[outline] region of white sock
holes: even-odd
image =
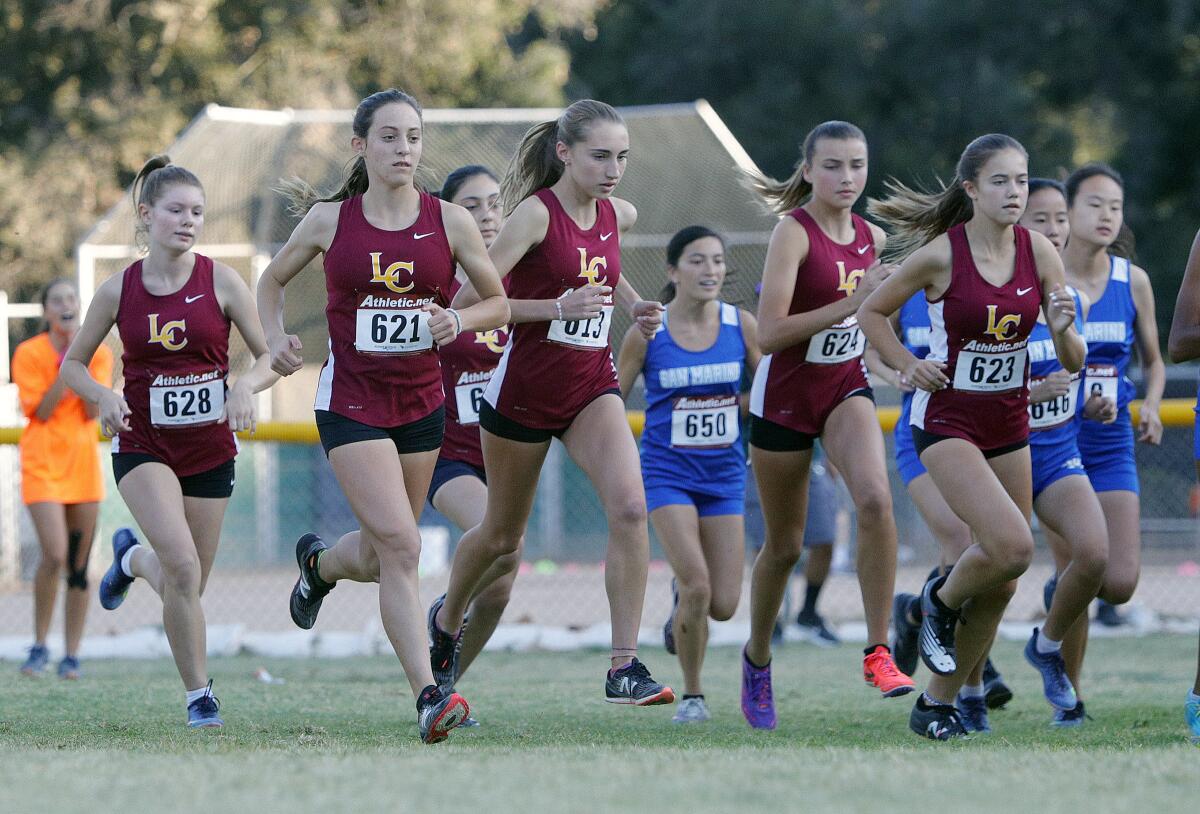
[[[206,695],[209,687],[205,686],[198,689],[186,691],[186,703],[189,705]]]
[[[1039,630],[1036,637],[1035,648],[1038,653],[1043,655],[1047,654],[1061,652],[1062,642],[1048,639],[1045,635],[1043,631]]]
[[[132,571],[132,557],[141,545],[133,545],[126,551],[121,560],[119,566],[120,570],[128,577],[132,578],[135,576]]]
[[[986,696],[985,687],[983,683],[976,685],[972,685],[964,684],[960,690],[960,696],[964,698],[982,698]]]

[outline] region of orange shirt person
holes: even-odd
[[[88,605],[86,569],[104,489],[98,458],[98,427],[95,408],[82,401],[59,377],[60,363],[80,324],[80,302],[72,282],[55,279],[44,289],[41,300],[48,330],[18,345],[12,360],[12,377],[18,388],[21,407],[28,421],[20,442],[23,502],[27,505],[37,533],[42,556],[34,578],[34,615],[35,641],[21,671],[34,677],[45,672],[48,662],[47,637],[57,593],[59,574],[65,571],[67,586],[65,617],[65,654],[57,669],[60,678],[79,678],[78,652]],[[113,354],[107,347],[101,346],[90,361],[91,374],[100,381],[112,382]]]

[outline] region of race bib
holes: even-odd
[[[672,447],[705,448],[728,447],[739,439],[739,403],[738,396],[682,397],[674,400],[672,409],[671,442]]]
[[[862,355],[865,349],[866,341],[855,319],[851,324],[832,327],[819,332],[810,338],[805,360],[810,363],[823,364],[837,364],[854,359]]]
[[[481,382],[458,385],[455,389],[455,393],[458,416],[458,423],[462,425],[471,425],[479,423],[479,411],[485,389],[488,384],[487,380]]]
[[[170,428],[211,424],[220,420],[225,406],[225,383],[223,378],[215,377],[203,382],[188,384],[173,384],[174,380],[192,377],[158,376],[154,382],[166,382],[162,384],[152,384],[149,389],[150,418],[152,426]]]
[[[433,338],[428,326],[429,313],[416,309],[381,309],[359,308],[356,314],[355,348],[358,352],[368,354],[397,354],[432,350]]]
[[[1079,377],[1077,373],[1072,377],[1069,391],[1049,401],[1029,404],[1030,430],[1043,430],[1056,427],[1069,421],[1075,414],[1077,408],[1079,388]],[[1039,378],[1031,381],[1031,386],[1044,380]]]
[[[1018,350],[1000,352],[960,351],[957,358],[953,387],[957,390],[971,392],[1001,392],[1019,388],[1024,380],[1027,358],[1027,349],[1023,347]]]
[[[551,320],[546,337],[551,341],[570,346],[587,349],[599,349],[608,347],[610,326],[614,309],[614,305],[604,305],[600,314],[591,318],[582,320]]]
[[[1092,395],[1097,394],[1112,401],[1114,405],[1118,405],[1119,375],[1116,367],[1111,365],[1087,365],[1085,372],[1085,382],[1086,398],[1090,399]]]

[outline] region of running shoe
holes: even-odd
[[[318,574],[317,563],[318,555],[329,548],[319,535],[307,533],[296,542],[296,557],[300,573],[299,577],[292,590],[289,605],[291,617],[295,624],[302,629],[310,629],[314,626],[324,598],[336,585],[322,580]]]
[[[49,655],[47,647],[35,644],[29,648],[27,659],[20,668],[20,672],[26,676],[35,677],[41,676],[46,672],[48,665]]]
[[[1200,746],[1200,697],[1193,692],[1189,692],[1185,707],[1185,715],[1190,731],[1191,741],[1193,745]],[[1082,701],[1080,705],[1082,708]]]
[[[1095,618],[1096,622],[1107,627],[1118,627],[1126,624],[1127,622],[1119,613],[1116,606],[1102,599],[1098,600],[1097,610]]]
[[[959,713],[961,721],[966,732],[971,733],[986,734],[992,732],[988,718],[988,708],[985,696],[981,697],[964,697],[960,691],[955,701],[955,706]]]
[[[894,634],[891,647],[897,667],[906,675],[913,676],[919,664],[919,652],[918,645],[921,628],[920,621],[914,622],[910,621],[910,611],[915,615],[919,615],[921,605],[919,596],[908,593],[900,593],[894,598],[892,611]]]
[[[419,731],[421,740],[428,745],[445,741],[451,730],[461,725],[469,716],[469,705],[464,698],[452,690],[445,693],[437,687],[431,685],[423,691],[417,701]]]
[[[63,657],[59,663],[57,669],[57,674],[60,679],[67,680],[78,680],[81,676],[81,670],[80,663],[77,657],[67,655]]]
[[[677,652],[673,628],[675,614],[678,608],[679,598],[676,579],[672,578],[671,584],[672,600],[672,609],[663,627],[663,632],[664,646],[667,652],[672,655],[676,655]]]
[[[1046,612],[1049,613],[1057,587],[1059,575],[1056,571],[1046,582],[1043,588],[1043,599]]]
[[[818,614],[806,615],[802,613],[797,617],[797,626],[802,637],[807,641],[820,647],[836,647],[841,643],[839,637],[829,629],[824,619]]]
[[[770,664],[760,668],[752,664],[743,650],[742,668],[741,705],[744,716],[752,728],[774,730],[778,724],[774,705]]]
[[[140,543],[131,529],[123,527],[117,530],[112,536],[113,561],[101,580],[98,591],[101,606],[108,610],[114,610],[122,604],[135,578],[125,574],[121,567],[124,557],[131,548]]]
[[[474,728],[480,726],[480,722],[469,715],[457,726],[460,728]]]
[[[1041,674],[1046,700],[1055,708],[1061,710],[1073,710],[1078,702],[1076,693],[1066,673],[1064,661],[1061,652],[1040,653],[1036,647],[1039,631],[1036,626],[1024,650],[1025,659]]]
[[[945,741],[955,738],[964,737],[968,734],[959,711],[955,706],[947,704],[928,704],[923,693],[918,696],[910,715],[909,726],[910,730],[917,734],[934,740]]]
[[[919,646],[920,655],[927,668],[938,675],[949,675],[954,673],[956,668],[955,630],[959,619],[959,612],[949,609],[939,608],[932,598],[935,590],[943,585],[946,577],[926,582],[921,595],[922,619]]]
[[[647,667],[635,657],[630,663],[615,670],[609,670],[606,678],[605,691],[605,700],[610,703],[640,706],[646,706],[672,703],[676,699],[672,689],[657,682],[653,679]]]
[[[212,694],[212,680],[210,679],[203,695],[187,705],[188,728],[212,728],[223,727],[224,723],[219,714],[220,701]]]
[[[703,697],[691,697],[681,700],[671,722],[679,724],[700,723],[708,721],[711,717]]]
[[[986,695],[988,709],[1000,709],[1013,699],[1013,692],[989,658],[986,660],[982,676]]]
[[[1083,700],[1079,700],[1073,709],[1069,710],[1065,710],[1055,709],[1051,725],[1058,728],[1074,728],[1083,726],[1086,720],[1090,720],[1091,716],[1086,713]]]
[[[458,661],[464,634],[468,624],[468,618],[464,617],[457,636],[452,636],[442,631],[436,621],[436,617],[445,602],[446,594],[441,594],[431,605],[427,614],[427,630],[430,642],[430,653],[431,667],[438,686],[444,689],[452,689],[458,675]]]
[[[863,674],[865,682],[878,688],[885,698],[898,697],[908,694],[914,690],[914,682],[910,677],[899,670],[889,649],[883,645],[878,645],[863,659]]]

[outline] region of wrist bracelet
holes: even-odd
[[[563,321],[563,313],[562,309],[561,300],[556,299],[554,302],[558,321]]]
[[[456,330],[456,334],[462,334],[462,323],[461,318],[456,309],[449,308],[445,311],[453,316],[457,327]]]

